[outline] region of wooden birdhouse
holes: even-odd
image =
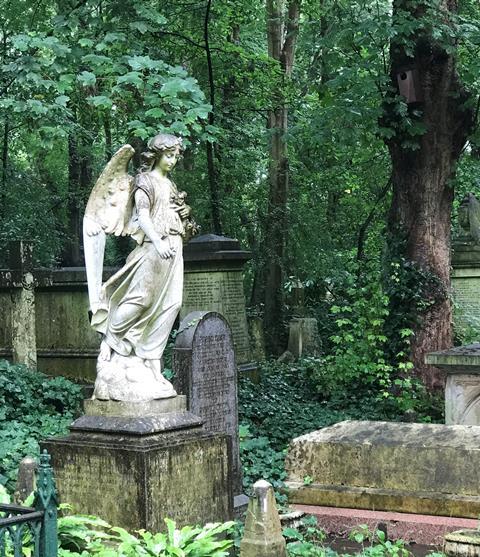
[[[417,68],[413,67],[409,67],[401,70],[397,75],[397,80],[400,95],[404,97],[407,104],[423,102],[423,91],[421,87],[419,72]]]

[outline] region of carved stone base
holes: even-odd
[[[142,529],[153,531],[165,530],[164,517],[174,518],[178,526],[228,520],[232,518],[231,444],[227,435],[204,432],[200,426],[201,421],[189,412],[168,412],[142,418],[99,416],[82,416],[72,427],[72,433],[65,437],[46,440],[41,445],[51,454],[60,500],[73,505],[74,512],[97,515],[114,525],[123,527],[131,531]]]
[[[447,377],[445,392],[445,423],[448,425],[456,424],[467,425],[480,425],[480,375],[466,374],[452,374]]]

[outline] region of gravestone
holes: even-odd
[[[250,258],[250,253],[241,249],[238,240],[212,234],[207,234],[193,238],[184,248],[185,275],[184,280],[183,302],[180,314],[181,319],[193,311],[215,311],[224,316],[232,330],[236,361],[241,371],[251,372],[255,370],[256,366],[252,361],[246,313],[245,299],[243,283],[243,271],[245,264]]]
[[[458,211],[459,228],[452,241],[452,286],[454,305],[454,313],[455,325],[460,332],[472,337],[472,332],[477,331],[478,340],[480,340],[480,298],[478,294],[480,287],[480,230],[478,226],[480,209],[480,203],[473,194],[469,193],[464,197]]]
[[[176,339],[173,354],[174,385],[178,392],[186,393],[188,410],[204,420],[204,428],[208,431],[228,434],[232,441],[232,471],[233,489],[235,497],[235,507],[245,504],[247,500],[242,498],[242,476],[239,452],[237,387],[237,371],[231,330],[225,318],[217,312],[200,311],[190,313],[182,320]]]
[[[282,533],[282,527],[278,511],[276,506],[275,497],[272,485],[264,480],[259,480],[253,485],[254,496],[249,502],[245,525],[244,536],[240,545],[240,557],[286,557],[286,543]]]

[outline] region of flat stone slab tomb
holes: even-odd
[[[471,518],[478,518],[480,511],[480,426],[397,423],[373,421],[345,421],[294,439],[289,446],[286,462],[288,495],[290,504],[313,505]]]

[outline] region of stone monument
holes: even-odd
[[[254,496],[249,502],[245,524],[244,536],[240,545],[240,557],[286,557],[286,543],[283,537],[281,523],[278,511],[276,506],[275,497],[272,485],[264,480],[259,480],[253,485]]]
[[[193,238],[185,247],[184,253],[185,263],[185,277],[183,301],[180,313],[181,319],[193,311],[215,311],[224,316],[232,329],[236,360],[240,370],[254,373],[256,366],[252,361],[246,313],[245,299],[243,283],[243,270],[246,262],[250,257],[250,253],[242,250],[237,240],[212,234],[206,234]]]
[[[231,330],[225,318],[216,312],[192,312],[182,320],[176,337],[173,355],[173,366],[176,389],[186,394],[188,410],[203,419],[205,430],[224,433],[230,436],[232,445],[232,475],[235,511],[241,512],[241,508],[248,503],[248,498],[242,494],[242,472],[239,451],[237,386],[237,371]]]
[[[301,281],[296,280],[290,290],[290,303],[292,310],[292,318],[289,324],[289,332],[287,352],[291,354],[295,360],[302,357],[311,356],[316,357],[320,356],[320,348],[321,344],[318,329],[318,324],[317,319],[306,316],[305,297],[305,289]]]
[[[360,421],[345,421],[294,439],[289,446],[286,463],[289,502],[294,504],[328,506],[471,518],[476,518],[480,512],[480,428],[471,426]],[[304,481],[305,476],[311,479],[308,486]]]
[[[161,358],[171,329],[181,306],[183,285],[182,239],[195,231],[196,226],[190,217],[190,208],[185,202],[186,192],[180,192],[168,177],[182,150],[182,140],[167,134],[159,134],[149,142],[147,151],[142,154],[143,166],[134,180],[126,170],[134,151],[129,144],[121,148],[104,169],[89,198],[84,217],[84,243],[88,285],[93,328],[102,334],[93,399],[85,404],[85,415],[74,422],[68,437],[51,439],[43,443],[52,456],[60,496],[63,501],[75,504],[77,512],[99,515],[111,523],[130,529],[161,530],[165,515],[174,519],[180,524],[229,520],[232,514],[229,441],[228,436],[204,430],[202,419],[186,410],[186,397],[179,395],[162,374]],[[102,284],[102,269],[106,234],[131,235],[138,244],[122,268]]]
[[[428,354],[425,362],[445,371],[447,376],[445,390],[445,423],[449,425],[457,424],[462,425],[480,425],[480,342],[474,344],[458,347],[443,351]]]
[[[466,332],[470,335],[476,330],[480,341],[480,297],[478,293],[480,289],[480,203],[473,193],[469,193],[463,199],[458,211],[459,230],[452,241],[452,288],[453,292],[455,324],[460,331]]]

